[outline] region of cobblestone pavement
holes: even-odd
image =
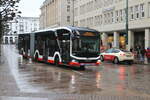
[[[98,67],[87,67],[87,71],[81,71],[64,68],[56,67],[40,63],[34,63],[30,64],[26,61],[18,67],[18,63],[17,59],[15,59],[17,51],[13,52],[14,50],[14,46],[5,46],[3,51],[6,55],[1,56],[5,62],[0,65],[0,100],[150,100],[150,71],[149,66],[143,65],[135,65],[131,66],[121,65],[113,65],[110,63],[105,63]],[[58,78],[49,77],[53,75]],[[61,78],[61,81],[57,80]],[[68,92],[69,88],[71,90]],[[77,77],[77,80],[74,79]],[[58,74],[61,73],[61,75]]]

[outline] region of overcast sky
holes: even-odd
[[[40,12],[40,8],[42,4],[45,0],[20,0],[19,6],[19,10],[22,12],[21,16],[24,17],[39,17]]]

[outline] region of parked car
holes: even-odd
[[[120,63],[118,62],[126,61],[130,64],[132,64],[134,60],[134,54],[133,53],[126,50],[117,49],[115,48],[110,48],[112,49],[107,49],[107,50],[100,54],[100,57],[101,61],[111,61],[116,64]]]

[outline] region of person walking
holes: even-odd
[[[141,48],[140,49],[140,61],[143,62],[144,62],[145,58],[145,55],[146,51],[144,47],[143,47]]]
[[[150,47],[146,49],[146,56],[149,64],[150,62]]]
[[[136,52],[137,58],[136,56],[137,60],[140,60],[141,56],[141,52],[139,51],[141,51],[141,47],[140,46],[136,46],[136,50],[135,48]]]

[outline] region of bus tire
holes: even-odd
[[[34,60],[37,61],[38,61],[38,54],[36,53]]]
[[[102,56],[100,56],[100,60],[103,62],[104,61],[104,57]]]
[[[85,66],[83,65],[82,67],[81,65],[79,69],[81,70],[85,70]]]
[[[56,66],[59,66],[59,58],[60,57],[56,56],[54,62]]]

